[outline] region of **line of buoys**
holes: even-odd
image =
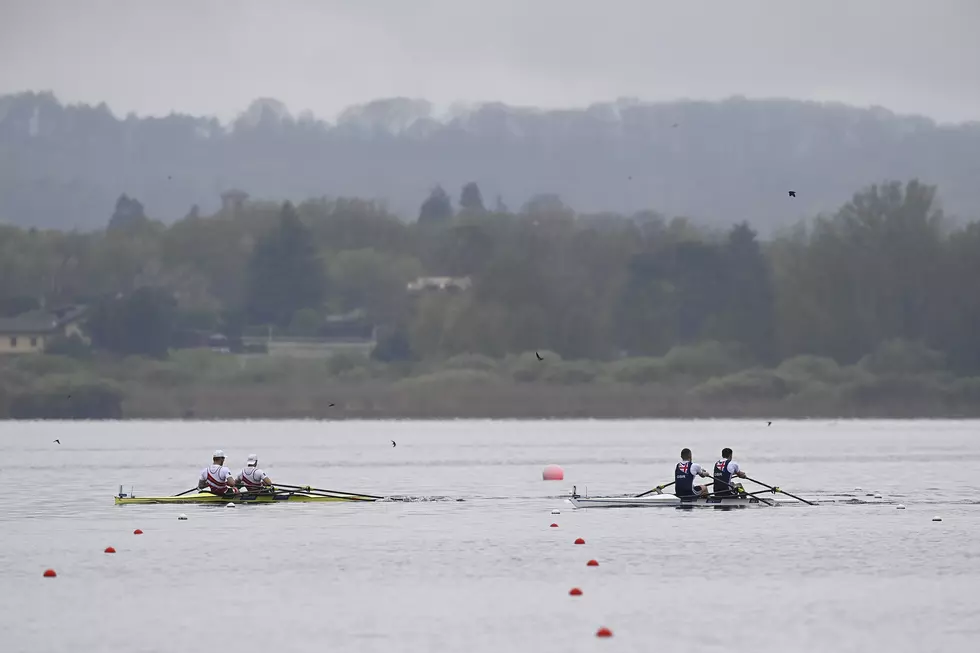
[[[561,467],[553,464],[549,464],[544,469],[542,475],[543,480],[564,480],[564,473]],[[613,633],[609,628],[602,626],[596,631],[595,636],[599,638],[607,638],[612,637]],[[568,591],[568,595],[574,597],[583,596],[583,591],[578,587],[573,587]],[[587,560],[586,566],[591,567],[599,567],[598,561],[594,559]],[[583,545],[586,543],[583,537],[579,537],[574,540],[574,545]],[[558,509],[552,509],[551,515],[557,515],[561,514]],[[550,528],[558,528],[558,523],[551,523]]]

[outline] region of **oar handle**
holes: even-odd
[[[192,488],[184,491],[178,494],[174,495],[175,496],[179,497],[187,494],[195,490],[201,489],[196,486]]]

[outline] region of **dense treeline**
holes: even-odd
[[[169,226],[148,218],[137,199],[121,196],[105,230],[82,233],[0,227],[0,311],[10,315],[35,305],[86,302],[97,306],[89,326],[96,347],[164,357],[176,330],[191,328],[237,333],[271,325],[276,333],[314,335],[326,315],[361,310],[381,334],[374,356],[384,361],[440,359],[459,354],[480,354],[493,358],[534,350],[553,351],[565,359],[610,360],[625,356],[661,357],[679,347],[720,342],[735,370],[754,365],[769,367],[800,355],[822,357],[840,364],[895,365],[915,372],[948,370],[962,375],[980,374],[980,222],[951,229],[936,206],[936,188],[914,181],[866,187],[834,215],[819,217],[770,241],[761,242],[746,222],[724,231],[704,231],[684,219],[665,220],[655,214],[578,216],[553,197],[516,214],[487,211],[477,184],[466,185],[458,203],[438,187],[422,206],[418,222],[406,224],[369,201],[312,199],[297,206],[255,203],[207,217],[192,215]],[[469,276],[473,287],[459,292],[406,293],[406,284],[422,275]]]
[[[114,115],[108,106],[64,105],[48,92],[0,96],[0,222],[28,227],[93,228],[104,224],[106,209],[122,192],[137,196],[150,214],[168,224],[186,214],[193,204],[207,214],[217,209],[220,191],[239,186],[257,197],[298,202],[310,196],[383,198],[394,213],[409,221],[433,182],[455,189],[472,179],[478,179],[489,209],[519,208],[538,192],[555,193],[578,212],[610,210],[628,214],[651,205],[670,215],[686,215],[720,228],[747,218],[764,237],[802,217],[836,209],[857,189],[883,179],[926,179],[941,186],[948,215],[967,218],[980,199],[974,171],[980,169],[980,124],[940,125],[921,117],[897,116],[884,110],[784,100],[686,101],[652,104],[626,100],[596,104],[585,109],[542,111],[489,104],[440,120],[427,102],[403,99],[381,100],[350,109],[331,124],[306,115],[294,117],[275,100],[257,100],[232,124],[222,125],[212,118],[176,114],[160,118]],[[793,202],[785,194],[790,188],[800,192]]]

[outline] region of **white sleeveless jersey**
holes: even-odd
[[[232,477],[230,469],[220,465],[211,465],[202,471],[200,479],[206,481],[212,492],[221,493],[225,492]]]
[[[236,479],[245,485],[248,489],[258,489],[262,487],[262,482],[267,476],[264,471],[255,467],[247,467],[242,469],[236,477]]]

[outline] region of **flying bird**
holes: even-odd
[[[537,359],[537,360],[542,361],[543,359],[543,357],[537,352],[535,352]]]
[[[56,439],[52,442],[60,444],[60,439]]]
[[[392,446],[393,447],[397,446],[396,445],[396,442],[393,440],[391,440]]]
[[[772,423],[770,420],[767,424],[767,426],[771,426],[771,422]]]
[[[787,192],[790,197],[796,197],[796,191],[791,190]]]
[[[334,403],[330,403],[329,406],[330,407],[334,407],[335,405]]]

